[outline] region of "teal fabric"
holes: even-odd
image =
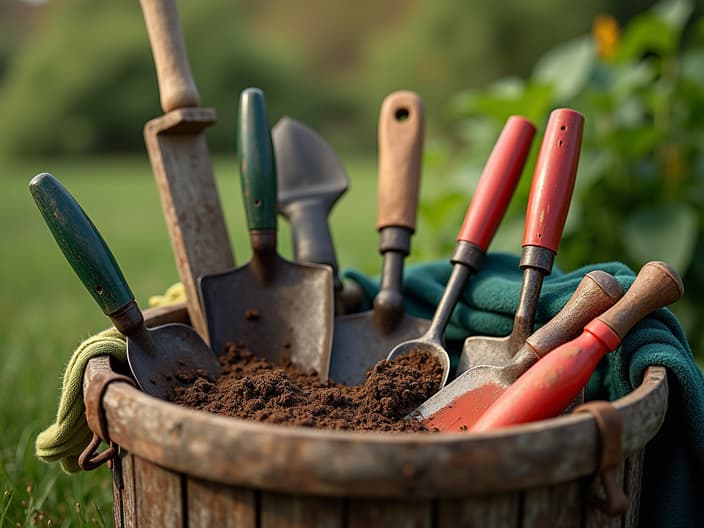
[[[651,365],[662,365],[668,369],[669,398],[667,415],[662,428],[646,449],[640,508],[640,526],[704,526],[704,378],[693,358],[691,349],[678,321],[668,309],[661,309],[642,320],[624,339],[618,350],[605,356],[587,385],[587,399],[618,399],[639,386],[646,368]],[[522,276],[517,255],[494,253],[487,256],[480,272],[471,278],[452,316],[446,334],[447,346],[455,364],[465,338],[471,335],[505,336],[511,332]],[[431,319],[451,271],[451,264],[445,260],[409,266],[405,269],[403,286],[406,309],[412,315]],[[613,274],[626,289],[632,284],[635,273],[622,263],[611,262],[584,267],[566,274],[557,269],[544,280],[535,322],[541,326],[561,309],[586,273],[597,268]],[[369,309],[379,286],[378,281],[354,270],[344,270],[343,278],[357,282],[363,292],[362,310]]]

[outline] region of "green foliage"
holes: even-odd
[[[142,127],[148,120],[161,114],[153,62],[142,14],[137,3],[78,0],[63,0],[44,7],[39,27],[10,60],[0,90],[0,112],[3,116],[3,126],[0,130],[0,150],[17,156],[73,155],[103,152],[143,152]],[[211,146],[218,150],[234,152],[234,123],[237,97],[244,87],[255,85],[264,89],[271,104],[270,115],[275,120],[285,111],[297,115],[308,115],[315,120],[328,104],[338,104],[333,97],[319,94],[309,83],[308,69],[294,45],[285,49],[254,39],[247,27],[248,14],[241,1],[225,7],[217,0],[205,0],[197,2],[181,2],[181,19],[196,83],[199,89],[203,106],[215,107],[222,122],[208,132]]]
[[[459,148],[452,149],[439,169],[467,181],[467,169],[471,168],[470,181],[475,181],[498,133],[509,114],[523,114],[543,128],[552,109],[562,106],[574,108],[586,116],[581,158],[572,206],[558,256],[558,265],[567,270],[589,263],[621,259],[636,270],[648,260],[660,259],[671,263],[684,277],[687,293],[674,309],[684,324],[696,350],[704,350],[704,314],[699,301],[704,295],[704,267],[695,264],[704,257],[704,225],[701,221],[704,198],[704,43],[701,32],[692,36],[685,47],[685,28],[702,28],[702,21],[691,22],[692,4],[687,0],[667,0],[638,16],[623,28],[616,47],[609,57],[600,56],[590,36],[571,40],[546,53],[526,79],[505,79],[486,88],[461,92],[452,100],[451,109],[457,120]],[[530,181],[524,177],[493,249],[518,251]],[[457,184],[448,184],[435,200],[425,204],[426,222],[432,229],[434,211],[441,203],[443,223],[448,216],[448,195],[457,192]],[[453,211],[458,226],[466,204],[462,204]],[[527,167],[534,166],[538,137]]]

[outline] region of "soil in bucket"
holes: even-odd
[[[286,358],[281,358],[275,363],[254,355],[246,346],[228,343],[225,354],[219,357],[223,368],[223,374],[215,380],[200,375],[182,376],[182,384],[175,387],[172,402],[203,411],[262,422],[324,429],[374,431],[399,431],[414,432],[427,430],[420,421],[406,418],[409,413],[439,389],[443,371],[438,362],[426,352],[416,350],[390,361],[382,360],[367,372],[365,382],[354,387],[328,381],[321,381],[314,370],[303,371]]]

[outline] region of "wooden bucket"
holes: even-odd
[[[596,505],[593,497],[604,493],[599,479],[595,479],[601,454],[600,439],[595,419],[589,414],[572,414],[495,433],[479,435],[342,432],[263,424],[191,410],[150,397],[126,383],[111,383],[102,388],[99,402],[101,427],[119,453],[113,460],[115,527],[270,527],[293,526],[357,527],[560,526],[637,526],[643,449],[663,423],[668,402],[665,368],[650,367],[640,387],[614,403],[622,422],[622,455],[616,470],[617,480],[629,497],[630,505],[624,515],[606,516]],[[108,357],[90,360],[84,380],[84,396],[111,367]],[[148,323],[185,322],[187,315],[182,305],[146,313]]]

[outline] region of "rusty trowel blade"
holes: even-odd
[[[334,326],[333,339],[334,360],[331,364],[330,377],[333,381],[350,385],[357,385],[365,382],[366,372],[374,366],[377,362],[386,358],[388,351],[392,349],[398,344],[425,334],[429,327],[431,321],[404,314],[395,328],[389,334],[384,334],[378,330],[373,319],[373,311],[356,314],[346,315],[342,323],[338,317]]]

